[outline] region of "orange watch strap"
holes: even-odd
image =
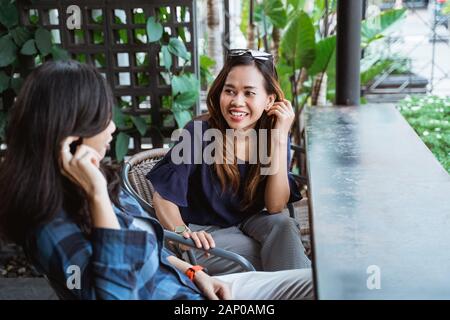
[[[187,269],[185,273],[191,281],[193,281],[195,277],[195,273],[204,269],[205,268],[199,265],[195,265]]]

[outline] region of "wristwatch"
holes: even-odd
[[[204,269],[205,268],[199,265],[194,265],[186,270],[185,273],[191,281],[193,281],[195,277],[196,272]]]
[[[181,235],[185,232],[190,232],[191,230],[185,225],[179,225],[181,226],[177,226],[174,228],[174,232]]]

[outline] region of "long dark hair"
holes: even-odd
[[[6,140],[7,148],[4,161],[0,165],[0,193],[1,197],[0,214],[0,232],[11,240],[23,245],[30,233],[42,224],[48,222],[62,209],[86,232],[90,233],[91,225],[86,196],[83,190],[60,173],[59,159],[62,141],[69,136],[90,137],[102,132],[109,124],[112,116],[113,96],[104,78],[94,67],[73,61],[59,61],[57,62],[47,62],[35,69],[27,78],[12,108],[6,132]],[[109,183],[109,190],[112,201],[117,204],[120,187],[120,181],[112,169],[102,164],[101,168]]]
[[[212,84],[207,96],[207,104],[209,116],[209,123],[210,127],[220,130],[226,139],[226,131],[229,127],[220,109],[220,97],[227,77],[232,68],[237,66],[254,65],[264,77],[265,89],[268,94],[275,94],[275,101],[281,101],[285,98],[278,81],[277,74],[272,60],[262,60],[256,59],[247,53],[242,55],[230,57],[227,59],[222,69]],[[240,185],[240,177],[239,170],[236,163],[237,159],[231,164],[225,161],[226,151],[224,150],[223,155],[224,159],[223,164],[215,164],[214,168],[220,182],[223,191],[230,187],[233,192],[238,192]],[[243,198],[241,202],[242,212],[252,206],[256,199],[255,195],[258,187],[264,180],[267,176],[260,176],[261,165],[259,161],[255,164],[250,164],[250,170],[245,182],[246,186]],[[268,129],[268,147],[269,155],[271,150],[270,141],[270,131],[273,127],[274,123],[273,119],[264,112],[261,117],[256,123],[255,130],[264,129]],[[226,144],[224,143],[224,149]]]

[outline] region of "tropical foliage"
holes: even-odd
[[[450,97],[443,98],[429,95],[430,96],[409,96],[399,102],[397,107],[401,113],[440,162],[446,170],[450,173]]]
[[[24,79],[30,70],[25,67],[31,60],[31,65],[40,64],[47,59],[69,59],[69,54],[54,43],[51,33],[37,24],[37,15],[30,15],[31,26],[21,26],[19,23],[19,13],[15,1],[7,0],[0,0],[0,93],[2,96],[0,108],[0,144],[4,139],[4,130],[7,119],[7,113],[9,108],[20,89]]]

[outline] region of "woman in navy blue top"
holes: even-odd
[[[157,216],[165,228],[192,238],[199,248],[209,249],[215,245],[239,253],[251,261],[257,269],[270,271],[305,268],[310,267],[310,261],[305,255],[298,226],[295,220],[281,213],[287,203],[301,199],[296,183],[288,171],[290,156],[290,146],[289,131],[294,119],[294,112],[289,101],[285,99],[278,82],[271,55],[263,52],[247,50],[231,50],[223,68],[213,83],[207,97],[208,114],[200,120],[190,122],[185,127],[178,142],[147,176],[155,188],[154,201]],[[211,273],[218,274],[239,271],[238,267],[214,257],[199,254],[198,259]],[[261,155],[262,150],[271,155],[269,164]],[[205,157],[210,154],[214,161],[209,161]]]

